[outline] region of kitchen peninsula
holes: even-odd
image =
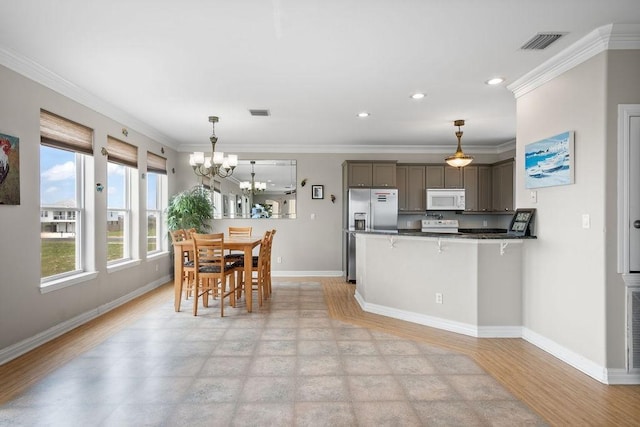
[[[520,337],[522,321],[522,255],[523,239],[531,238],[504,234],[427,233],[416,231],[382,232],[363,231],[355,232],[357,249],[356,268],[356,299],[364,311],[477,337]]]

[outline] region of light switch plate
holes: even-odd
[[[590,227],[590,215],[588,214],[583,214],[582,217],[582,227],[586,229],[589,229]]]

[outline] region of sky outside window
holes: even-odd
[[[40,145],[40,170],[41,180],[40,191],[41,205],[46,206],[76,207],[76,175],[77,171],[76,158],[76,153]]]

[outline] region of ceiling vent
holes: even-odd
[[[267,109],[250,109],[249,111],[252,117],[253,116],[258,116],[263,117],[270,116],[270,111]]]
[[[564,35],[563,33],[538,33],[521,47],[521,49],[526,50],[541,50],[546,48]]]

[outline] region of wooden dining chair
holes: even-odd
[[[252,231],[252,227],[233,227],[229,226],[228,229],[228,235],[230,238],[237,237],[251,237]],[[237,252],[229,251],[229,253],[225,255],[225,260],[228,262],[233,262],[241,260],[244,258],[244,252]]]
[[[182,281],[185,299],[188,299],[191,293],[192,285],[195,271],[193,255],[193,249],[186,250],[182,249],[183,274]],[[190,239],[190,234],[187,234],[186,230],[179,229],[170,231],[172,243],[178,242]]]
[[[193,288],[194,299],[193,313],[196,317],[198,308],[198,299],[201,295],[203,299],[203,306],[208,308],[208,301],[209,295],[220,299],[220,316],[224,317],[224,298],[229,297],[231,306],[235,308],[236,302],[236,298],[235,265],[225,262],[224,255],[224,233],[208,234],[193,233],[192,238],[194,242],[194,258],[195,268]],[[227,280],[230,276],[230,286],[227,288]]]
[[[259,255],[253,256],[251,260],[252,264],[252,277],[248,278],[244,278],[244,259],[234,262],[234,267],[237,273],[236,281],[239,287],[243,288],[245,292],[257,291],[259,306],[262,306],[263,300],[268,297],[267,288],[267,259],[269,255],[269,242],[271,241],[273,232],[272,230],[267,230],[264,235],[259,250]],[[255,272],[255,278],[253,275]]]
[[[266,297],[269,298],[272,292],[271,277],[272,246],[274,237],[276,233],[276,229],[272,229],[270,237],[267,243],[267,253],[265,257],[264,277],[265,283],[264,288]]]

